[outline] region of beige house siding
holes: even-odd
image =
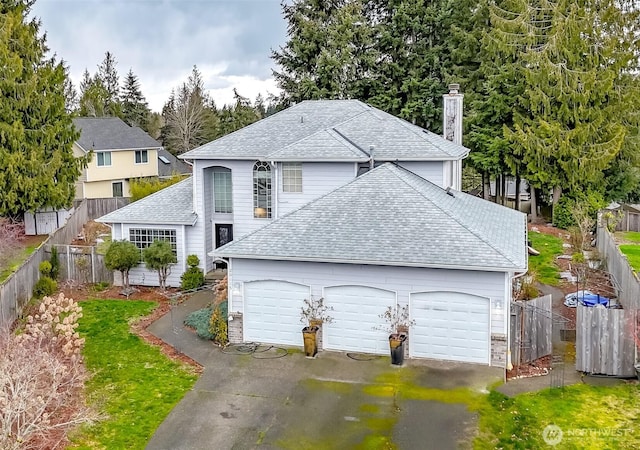
[[[148,150],[148,163],[135,164],[135,150],[120,150],[118,151],[111,151],[111,165],[98,167],[97,162],[97,152],[94,152],[92,159],[88,165],[87,176],[87,181],[92,182],[110,180],[119,180],[127,178],[149,177],[158,175],[158,161],[157,150]]]
[[[123,182],[123,197],[131,197],[129,181],[121,178],[122,179],[91,182],[84,183],[84,198],[108,198],[113,197],[113,189],[112,184],[115,182]]]

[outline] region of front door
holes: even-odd
[[[233,239],[233,224],[215,224],[215,248],[220,247],[232,241]],[[214,263],[215,268],[225,269],[227,264],[219,262]]]

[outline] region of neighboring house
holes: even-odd
[[[162,147],[158,151],[158,177],[161,179],[165,179],[173,177],[175,175],[187,176],[191,174],[191,166],[183,161],[180,160],[168,151]]]
[[[169,239],[179,259],[167,284],[177,286],[188,254],[197,254],[205,271],[211,270],[216,262],[228,262],[230,313],[234,319],[229,324],[233,339],[295,345],[302,345],[299,312],[304,298],[323,295],[334,308],[334,322],[324,328],[325,349],[388,353],[385,333],[372,330],[387,305],[409,304],[417,325],[411,330],[410,355],[505,365],[512,276],[527,270],[525,215],[460,193],[461,163],[469,151],[460,145],[461,123],[455,113],[462,111],[462,96],[454,92],[445,96],[445,129],[452,142],[356,100],[306,101],[180,156],[193,164],[193,177],[98,219],[112,225],[113,239],[129,239],[142,249],[158,238]],[[139,266],[129,274],[132,284],[157,284],[157,275]]]
[[[93,155],[86,169],[84,169],[76,185],[76,199],[91,198],[130,197],[129,182],[131,178],[169,176],[174,171],[186,174],[190,173],[189,167],[165,151],[159,143],[138,127],[131,127],[120,119],[112,117],[94,118],[81,117],[74,119],[74,124],[81,134],[73,146],[74,156],[81,157],[93,150]]]

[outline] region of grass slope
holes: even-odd
[[[82,430],[79,435],[74,437],[72,448],[93,449],[143,449],[157,428],[175,405],[194,384],[197,376],[187,367],[171,361],[156,348],[147,344],[129,331],[129,321],[148,314],[155,308],[156,303],[139,301],[103,300],[90,300],[82,302],[83,314],[79,329],[82,336],[86,338],[84,356],[88,369],[94,373],[87,386],[90,404],[107,416],[105,420],[89,428]]]
[[[554,236],[533,231],[529,231],[528,237],[531,242],[534,249],[541,253],[537,256],[529,255],[529,271],[536,273],[538,281],[544,284],[556,286],[559,282],[559,269],[555,262],[555,257],[563,253],[562,239]]]
[[[626,256],[629,263],[633,270],[637,272],[640,271],[640,246],[635,244],[626,244],[624,245],[620,245],[619,247],[622,253]]]
[[[636,243],[640,243],[640,232],[633,232],[629,231],[631,232],[625,232],[615,233],[621,235],[622,238],[627,241]]]

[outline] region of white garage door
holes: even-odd
[[[304,325],[300,320],[300,311],[304,298],[309,298],[310,290],[308,286],[288,282],[287,281],[257,281],[244,283],[244,308],[243,323],[244,341],[301,346],[303,342],[301,330]]]
[[[411,293],[411,316],[415,323],[410,332],[410,356],[447,360],[489,364],[489,340],[490,334],[489,299],[468,294],[448,292]]]
[[[393,292],[365,286],[340,286],[325,288],[324,293],[326,304],[334,309],[329,313],[334,319],[332,323],[324,325],[324,347],[328,349],[337,350],[379,354],[389,354],[388,332],[373,329],[378,326],[385,326],[385,321],[379,317],[388,307],[396,305],[396,294]]]

